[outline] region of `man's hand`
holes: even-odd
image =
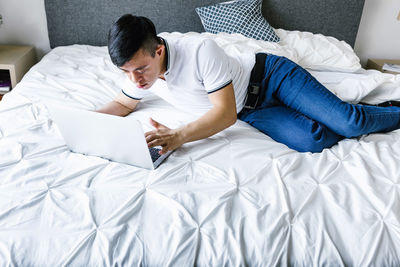
[[[149,147],[160,146],[163,148],[159,153],[164,155],[168,151],[173,150],[181,146],[184,142],[184,140],[179,130],[180,129],[171,129],[150,118],[151,125],[157,129],[152,131],[144,133],[146,140]]]
[[[209,99],[213,106],[211,109],[198,119],[183,126],[177,129],[171,129],[151,119],[150,122],[156,129],[156,130],[145,133],[146,140],[149,147],[162,146],[161,154],[165,153],[169,150],[173,150],[179,147],[186,142],[190,142],[206,138],[215,134],[225,129],[235,123],[237,119],[236,106],[234,91],[232,83],[229,84],[229,85],[215,92],[208,94]]]

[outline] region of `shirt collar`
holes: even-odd
[[[165,57],[166,61],[166,70],[164,74],[164,75],[168,75],[170,70],[170,63],[172,58],[171,57],[171,49],[166,39],[165,39],[161,37],[160,38],[162,39],[166,49],[166,59]]]

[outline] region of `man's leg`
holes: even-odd
[[[266,61],[266,71],[265,76],[268,77],[268,71],[275,67],[268,80],[263,81],[266,96],[263,105],[265,107],[270,105],[271,99],[277,99],[285,105],[302,114],[312,119],[321,123],[341,136],[352,137],[373,132],[385,132],[400,128],[400,107],[381,107],[358,105],[353,105],[342,101],[327,89],[303,68],[286,58],[269,55]]]
[[[295,150],[302,152],[321,152],[324,148],[328,148],[332,146],[342,139],[343,137],[336,134],[323,125],[317,122],[312,120],[288,107],[282,105],[242,112],[239,114],[239,118],[253,126],[269,136],[276,141],[280,142]]]

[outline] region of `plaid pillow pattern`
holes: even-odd
[[[200,18],[204,28],[207,32],[214,33],[224,32],[229,33],[239,33],[247,37],[262,40],[274,42],[279,42],[280,38],[275,33],[273,29],[262,15],[261,10],[262,0],[234,0],[203,7],[199,7],[195,9]]]

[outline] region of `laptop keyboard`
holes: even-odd
[[[149,148],[149,150],[153,163],[161,156],[158,152],[162,150],[154,147],[151,148]]]

